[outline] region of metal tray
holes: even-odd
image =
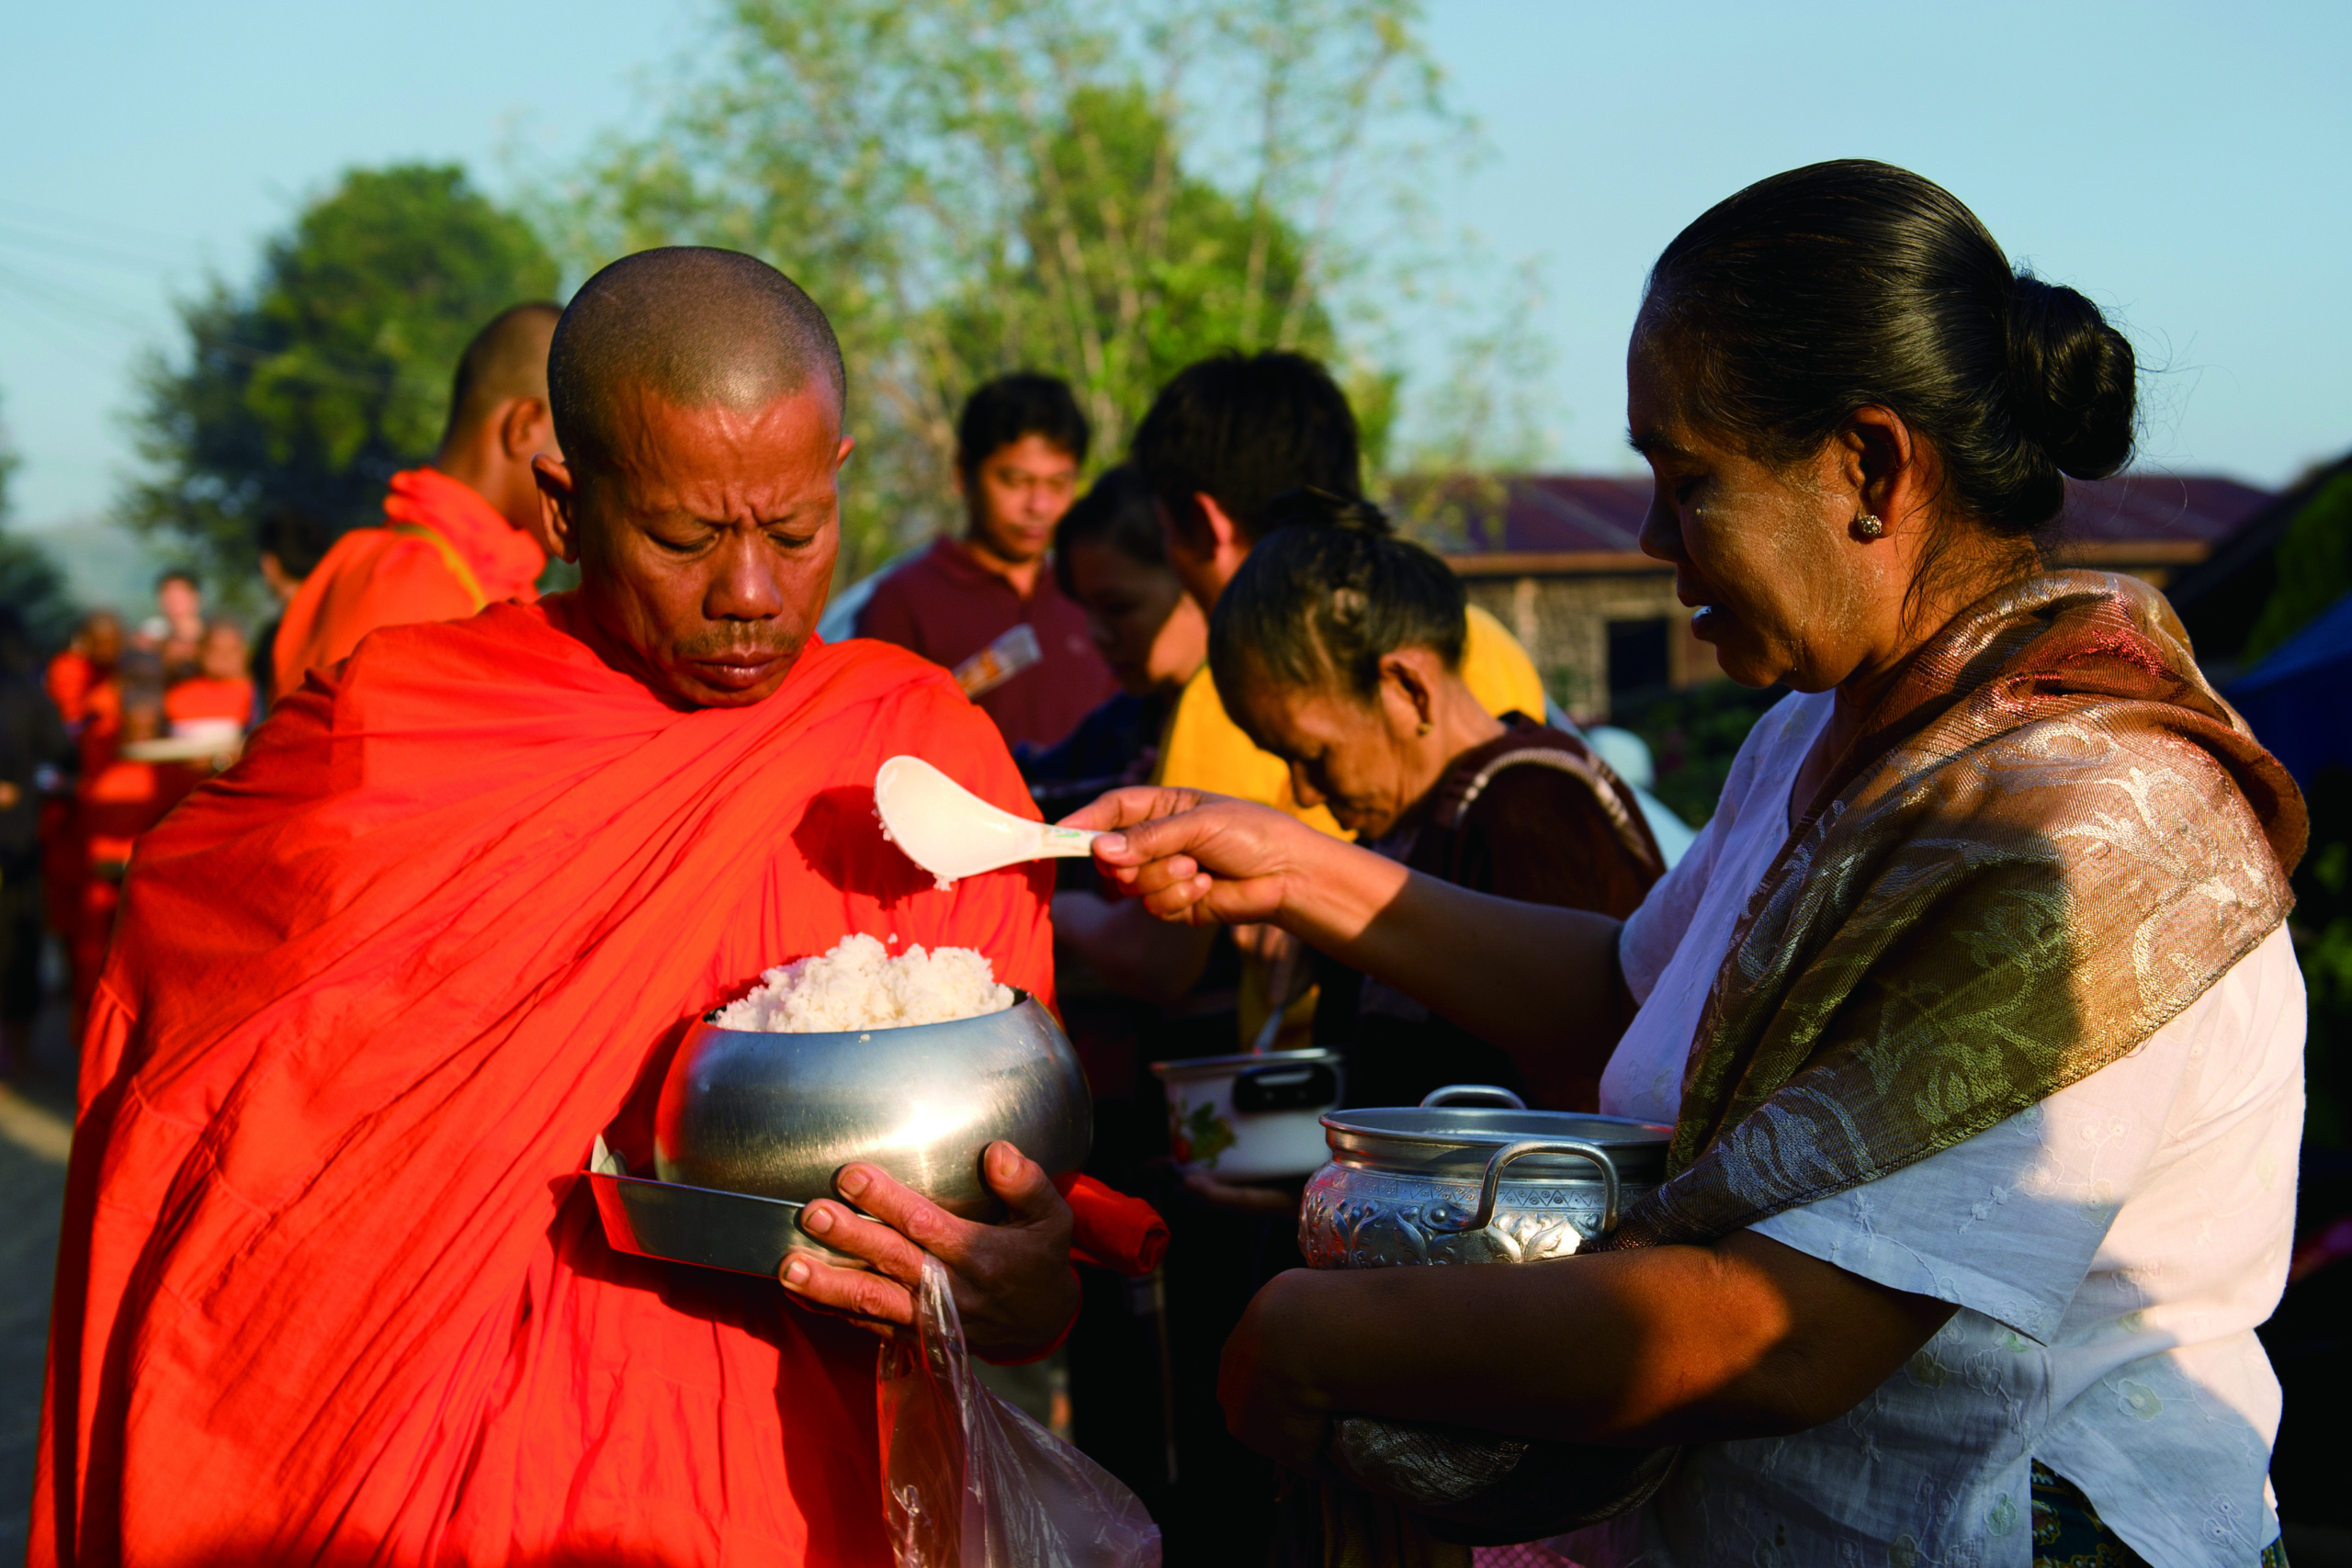
[[[586,1172],[608,1242],[619,1251],[775,1280],[787,1254],[797,1251],[835,1266],[865,1269],[865,1261],[831,1247],[804,1233],[798,1224],[803,1203],[633,1177],[600,1141]]]

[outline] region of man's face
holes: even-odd
[[[201,598],[196,586],[186,579],[172,577],[163,581],[156,590],[156,604],[159,614],[173,625],[175,635],[201,619]]]
[[[1080,464],[1070,453],[1034,433],[1000,447],[984,458],[964,480],[973,540],[1001,560],[1019,566],[1040,558],[1048,549],[1055,527],[1074,499]]]
[[[201,668],[206,675],[216,680],[234,680],[245,674],[249,658],[249,649],[243,633],[232,625],[222,623],[209,628],[201,645]]]
[[[754,412],[683,408],[644,389],[623,388],[616,400],[616,448],[587,472],[543,456],[536,466],[554,540],[582,568],[582,602],[598,626],[633,657],[637,673],[668,699],[691,706],[746,706],[764,699],[782,685],[822,611],[838,550],[838,468],[854,444],[840,434],[840,412],[828,388],[788,394]]]

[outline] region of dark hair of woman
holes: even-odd
[[[1075,594],[1069,560],[1072,547],[1084,544],[1104,544],[1140,564],[1164,568],[1167,564],[1166,541],[1150,488],[1133,466],[1122,463],[1104,471],[1064,514],[1054,530],[1053,558],[1057,580],[1065,594]]]
[[[1990,232],[1962,203],[1928,179],[1879,162],[1844,159],[1796,169],[1751,185],[1702,214],[1667,246],[1650,274],[1639,331],[1685,374],[1693,421],[1726,432],[1760,460],[1784,464],[1815,452],[1857,408],[1890,408],[1936,447],[1955,509],[2006,537],[2041,535],[2064,511],[2064,476],[2094,480],[2117,471],[2132,455],[2136,366],[2132,347],[2084,294],[2014,270]]]
[[[1286,685],[1335,688],[1363,700],[1379,691],[1381,659],[1401,648],[1426,647],[1436,652],[1449,669],[1458,669],[1467,634],[1465,592],[1451,570],[1428,549],[1390,534],[1385,517],[1367,502],[1322,491],[1295,491],[1278,499],[1271,512],[1287,522],[1256,544],[1219,598],[1210,623],[1209,655],[1214,679],[1230,706],[1237,681],[1259,671]],[[1304,525],[1311,516],[1324,525]]]

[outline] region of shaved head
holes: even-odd
[[[445,450],[457,448],[479,426],[517,398],[548,401],[549,342],[563,310],[552,302],[537,301],[515,305],[499,313],[474,336],[461,355],[453,381],[449,416],[441,445]]]
[[[838,418],[846,385],[839,344],[824,313],[792,279],[752,255],[709,247],[670,247],[639,253],[605,267],[583,286],[562,314],[549,355],[548,382],[558,437],[571,462],[601,468],[625,437],[619,427],[624,393],[650,392],[681,409],[755,412],[786,397],[821,389]]]

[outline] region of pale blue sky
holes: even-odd
[[[1600,6],[1575,0],[1435,0],[1431,33],[1459,103],[1482,119],[1493,155],[1435,195],[1450,220],[1477,229],[1503,257],[1539,255],[1549,300],[1527,325],[1555,345],[1555,457],[1563,468],[1622,468],[1623,343],[1646,263],[1681,224],[1749,179],[1820,157],[1860,154],[1900,162],[1944,183],[1976,209],[2016,257],[2117,309],[2148,360],[2167,367],[2151,385],[2150,462],[2275,484],[2352,445],[2352,399],[2341,364],[2352,344],[2352,100],[2338,73],[2352,47],[2352,6],[2124,4]],[[518,137],[537,161],[561,162],[642,104],[635,83],[694,40],[702,12],[693,0],[582,0],[558,6],[264,0],[210,6],[135,0],[38,6],[18,0],[0,35],[0,414],[26,461],[16,485],[20,520],[35,527],[103,511],[133,458],[122,422],[136,351],[169,340],[168,299],[216,269],[244,277],[259,241],[347,164],[418,157],[463,159],[496,191]]]

